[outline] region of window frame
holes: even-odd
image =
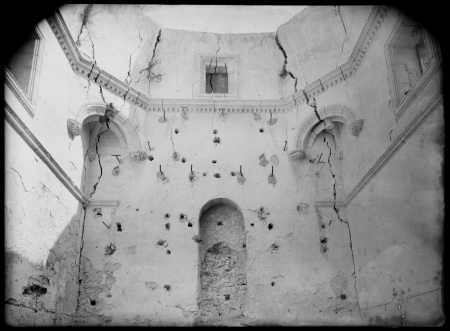
[[[430,63],[427,69],[422,74],[415,86],[411,89],[403,99],[400,98],[397,80],[397,75],[395,71],[395,60],[394,51],[395,43],[405,27],[404,22],[411,19],[403,13],[399,16],[399,20],[393,31],[389,37],[385,45],[385,56],[387,64],[388,80],[390,86],[389,91],[393,106],[396,122],[410,105],[418,93],[422,90],[433,75],[436,68],[440,65],[440,61],[438,46],[435,41],[423,25],[421,25],[423,39],[428,57],[430,58]]]

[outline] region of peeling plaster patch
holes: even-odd
[[[254,120],[256,121],[260,121],[261,119],[261,115],[257,113],[254,113],[253,116],[254,116]]]
[[[166,248],[168,245],[167,241],[165,240],[160,239],[155,245],[156,247],[161,248]]]
[[[109,245],[105,246],[105,254],[106,256],[110,256],[117,250],[116,246],[112,243]]]
[[[213,140],[214,143],[216,144],[220,144],[221,142],[221,138],[219,137],[215,137]]]
[[[221,178],[221,175],[219,173],[215,173],[214,176],[216,178]]]
[[[198,179],[198,177],[196,173],[197,172],[193,172],[193,171],[189,173],[189,180],[191,183],[191,184],[195,183]]]
[[[265,222],[268,217],[269,214],[270,216],[270,212],[263,206],[258,209],[254,211],[259,220],[263,222],[264,225],[265,223]]]
[[[277,181],[275,175],[271,174],[269,174],[268,178],[268,182],[274,186],[276,185]]]
[[[299,213],[303,213],[307,212],[309,208],[309,204],[305,203],[299,203],[297,206],[297,210]]]
[[[330,286],[333,291],[336,295],[337,297],[341,297],[342,300],[342,293],[346,288],[348,283],[348,279],[346,274],[344,272],[340,271],[339,271],[335,277],[330,281]]]
[[[96,219],[101,218],[102,216],[102,208],[95,208],[92,210],[94,215],[93,218]]]
[[[172,292],[172,287],[169,285],[167,284],[163,286],[164,289],[170,296]]]
[[[169,182],[169,181],[168,177],[163,174],[165,173],[159,172],[157,174],[157,178],[162,181],[163,184],[165,184]]]
[[[197,243],[200,244],[202,241],[201,237],[199,236],[201,235],[195,235],[197,236],[193,236],[192,239],[193,240]]]
[[[260,166],[261,166],[265,167],[269,162],[266,158],[264,152],[263,154],[259,156],[260,164],[259,162]]]
[[[170,229],[170,223],[166,223],[165,226],[165,228],[168,232]]]
[[[153,282],[146,282],[145,284],[147,288],[148,288],[153,291],[159,288],[159,285],[157,283]]]
[[[180,157],[180,154],[177,152],[173,152],[172,157],[174,161],[179,161]]]
[[[117,166],[113,168],[112,175],[117,177],[120,173],[120,168],[121,167]]]
[[[274,243],[270,246],[270,250],[273,252],[277,252],[279,250],[279,246],[275,243]]]
[[[322,253],[326,253],[328,251],[328,247],[327,242],[328,242],[328,238],[324,237],[321,237],[320,240],[320,249]]]
[[[279,163],[279,159],[277,155],[272,155],[270,159],[270,161],[273,166],[277,166]]]
[[[243,184],[246,180],[246,178],[242,175],[239,173],[238,172],[237,179],[238,183],[242,185],[243,185]]]

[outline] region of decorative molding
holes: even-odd
[[[4,69],[5,75],[5,82],[6,84],[32,118],[34,117],[35,111],[35,110],[29,98],[25,92],[20,86],[10,71],[5,67]]]
[[[360,135],[358,134],[362,131],[364,124],[364,120],[362,119],[360,119],[355,121],[350,124],[351,135],[356,136]]]
[[[82,126],[78,121],[72,119],[68,119],[67,122],[67,126],[70,132],[75,136],[76,136],[80,135]]]
[[[117,207],[119,203],[119,201],[117,200],[89,200],[87,206],[90,207]]]
[[[99,85],[120,98],[147,111],[163,111],[162,99],[153,99],[130,86],[103,70],[95,63],[84,58],[79,51],[60,12],[57,10],[53,16],[46,18],[74,72],[93,83]],[[226,98],[218,100],[184,99],[164,99],[164,111],[180,112],[184,109],[191,112],[213,112],[222,107],[224,113],[251,112],[277,113],[289,111],[306,102],[302,89],[292,95],[280,100],[230,100]],[[348,78],[354,76],[366,54],[389,10],[389,6],[374,6],[351,55],[347,63],[308,85],[303,89],[311,99],[344,81]]]
[[[430,101],[425,109],[417,114],[413,120],[412,120],[379,158],[376,162],[355,186],[347,195],[345,199],[341,204],[342,206],[346,207],[356,195],[385,164],[401,146],[412,133],[436,106],[443,102],[443,98],[442,89],[440,89]],[[316,201],[314,205],[320,207],[333,206],[335,201]]]
[[[41,159],[75,198],[84,205],[87,201],[86,197],[59,165],[31,132],[28,128],[12,109],[9,104],[5,100],[5,118],[8,122],[18,133],[30,147]]]

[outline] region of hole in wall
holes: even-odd
[[[191,222],[188,222],[188,227],[192,227],[193,226]]]
[[[155,245],[158,247],[164,247],[164,248],[168,246],[168,244],[166,240],[164,240],[160,239]]]
[[[346,299],[346,295],[345,294],[341,294],[341,299],[344,300]]]
[[[254,223],[249,224],[253,227],[254,225]]]
[[[121,223],[119,222],[116,223],[117,227],[117,231],[119,232],[122,232]]]
[[[279,248],[275,243],[271,245],[271,249],[274,251],[278,251]]]
[[[269,223],[268,228],[269,230],[273,229],[273,224],[271,223]]]
[[[151,155],[149,155],[148,158],[151,162],[152,161],[154,160],[154,157]]]
[[[178,134],[179,133],[179,129],[175,129],[175,133]]]
[[[244,242],[242,246],[243,246],[244,249],[246,246],[246,244]]]
[[[217,144],[221,143],[221,141],[220,137],[215,137],[213,140],[214,143]]]
[[[321,227],[324,228],[327,226],[324,224],[322,224]]]
[[[230,300],[230,295],[228,294],[223,295],[225,296],[225,300]]]
[[[323,237],[325,238],[322,238],[321,237],[320,242],[324,244],[327,243],[328,239],[329,238]]]
[[[166,219],[170,218],[170,214],[168,213],[167,212],[164,216],[165,220]]]
[[[204,176],[208,175],[204,172],[203,175]]]
[[[94,306],[96,305],[96,301],[94,300],[90,300],[90,304]]]
[[[212,160],[212,162],[213,164],[217,163],[217,160]]]
[[[265,129],[261,128],[258,130],[262,133],[265,131],[263,130]]]
[[[221,178],[220,174],[218,173],[217,173],[213,175],[215,176],[213,177],[217,178]]]
[[[172,287],[171,289],[171,286],[166,284],[167,285],[163,285],[165,286],[163,287],[165,291],[169,291],[167,292],[171,291]]]
[[[275,286],[275,282],[271,282],[271,286]]]
[[[170,229],[170,223],[166,223],[165,225],[165,229],[169,231]]]
[[[139,211],[139,208],[137,208],[136,211]]]
[[[166,252],[167,255],[170,255],[171,253],[170,249],[169,251],[168,249]]]
[[[186,162],[186,158],[183,157],[181,161],[184,163]]]
[[[183,213],[181,213],[179,217],[180,222],[181,221],[183,221],[187,220],[187,215]]]
[[[218,132],[218,130],[216,128],[213,132],[213,134],[217,134]]]
[[[223,223],[220,219],[217,223],[218,226],[223,226]]]
[[[232,171],[231,174],[231,176],[236,176],[236,172]]]

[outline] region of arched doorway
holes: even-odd
[[[246,249],[246,243],[245,226],[242,212],[238,205],[229,199],[219,198],[210,201],[202,208],[199,218],[201,243],[199,247],[200,268],[199,301],[199,316],[198,323],[203,324],[228,324],[244,317],[247,305]]]

